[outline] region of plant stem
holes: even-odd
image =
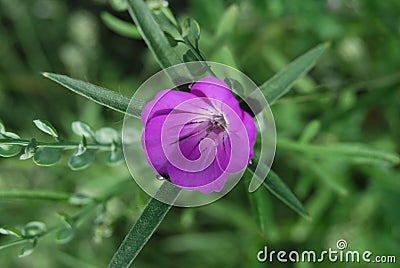
[[[88,219],[91,212],[96,209],[100,205],[102,205],[115,196],[124,191],[128,189],[127,185],[133,183],[132,179],[128,179],[119,182],[113,186],[107,191],[98,198],[93,198],[93,201],[80,210],[79,212],[72,217],[77,226],[78,226],[84,223],[84,221]],[[37,239],[48,235],[56,231],[62,230],[65,226],[64,224],[60,224],[54,226],[47,229],[47,231],[40,234],[34,237],[23,237],[23,238],[4,245],[0,245],[0,250],[13,246],[29,242],[29,239],[35,238]],[[26,196],[32,197],[36,194],[31,193],[30,196],[27,193]],[[63,194],[66,196],[69,195],[64,193],[59,193],[61,198]],[[48,194],[48,197],[56,197],[56,195],[52,196]],[[1,197],[2,192],[0,192],[0,199]],[[49,200],[49,198],[45,198]],[[45,197],[45,195],[42,196]]]
[[[29,240],[25,239],[19,239],[21,240],[17,240],[4,245],[0,245],[0,250],[2,250],[9,247],[18,245],[23,244],[29,242]]]
[[[69,199],[72,195],[68,193],[62,192],[56,192],[35,190],[15,189],[9,189],[5,190],[1,190],[0,193],[0,200],[3,199],[13,198],[14,199],[32,199],[39,200],[60,201],[68,201]]]
[[[58,148],[67,150],[70,149],[77,149],[81,143],[77,142],[37,142],[35,147]],[[31,140],[16,139],[0,139],[0,145],[13,145],[28,146]],[[110,150],[111,146],[111,144],[105,144],[94,143],[90,144],[87,144],[87,149],[108,150]]]

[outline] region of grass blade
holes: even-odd
[[[265,96],[270,105],[278,99],[289,91],[296,81],[306,73],[313,67],[317,60],[327,48],[329,45],[329,43],[324,43],[319,45],[313,49],[307,52],[292,62],[266,82],[259,87]]]
[[[278,147],[289,150],[295,151],[301,153],[306,153],[310,155],[329,157],[345,157],[349,160],[359,163],[368,163],[366,164],[375,163],[380,163],[384,162],[395,165],[400,163],[400,158],[398,155],[371,148],[363,144],[351,143],[341,143],[324,145],[304,144],[288,140],[280,139],[278,142]]]
[[[129,12],[140,32],[147,45],[154,55],[162,69],[181,63],[181,61],[178,57],[174,50],[170,46],[168,40],[146,5],[143,0],[128,0]]]
[[[128,105],[129,107],[129,114],[133,116],[140,117],[141,111],[145,103],[136,103],[136,105],[129,106],[130,99],[127,97],[119,93],[82,81],[71,78],[67,76],[51,73],[42,73],[45,77],[50,79],[72,91],[93,101],[97,103],[122,113],[127,113]]]
[[[263,182],[263,185],[273,194],[284,203],[291,208],[300,215],[307,219],[311,219],[307,211],[302,204],[290,189],[280,178],[274,171],[270,170],[267,177]],[[253,160],[253,163],[249,166],[247,170],[253,174],[257,176],[255,173],[255,168],[257,165],[256,161]],[[261,162],[259,165],[263,165]]]
[[[255,191],[251,192],[247,192],[253,216],[260,232],[263,236],[265,234],[265,230],[266,216],[264,205],[265,205],[264,191],[263,193],[264,188],[260,187]],[[248,188],[250,184],[250,180],[252,176],[251,172],[247,169],[246,172],[244,176],[245,178],[245,182],[246,188]]]
[[[114,255],[108,267],[111,268],[116,268],[129,267],[144,246],[148,241],[165,216],[172,206],[172,205],[161,202],[156,199],[158,197],[163,197],[164,201],[166,197],[171,203],[175,200],[180,192],[180,188],[177,187],[170,183],[164,182],[156,194],[156,198],[152,198],[147,205],[137,221],[126,236],[119,248]]]
[[[130,38],[138,39],[142,39],[141,35],[137,28],[135,26],[128,22],[121,20],[118,18],[107,12],[102,12],[101,17],[105,25],[110,29],[116,33],[122,36],[124,36]]]

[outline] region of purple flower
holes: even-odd
[[[142,112],[142,120],[145,126],[142,141],[147,159],[155,171],[162,176],[169,177],[172,183],[182,188],[197,190],[206,193],[222,190],[230,174],[242,171],[248,164],[253,155],[253,148],[256,137],[256,126],[251,116],[240,108],[239,104],[226,83],[214,77],[206,77],[195,83],[191,88],[190,92],[186,92],[171,90],[164,90],[158,93],[155,98],[146,105]]]

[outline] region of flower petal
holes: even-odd
[[[163,90],[158,93],[155,98],[146,104],[142,111],[141,117],[144,124],[153,117],[162,114],[167,114],[171,112],[176,106],[185,101],[191,99],[196,98],[196,96],[190,93],[173,90],[167,89],[169,90]]]
[[[216,152],[216,145],[211,135],[214,133],[208,131],[210,117],[202,108],[206,109],[210,107],[200,98],[196,98],[177,105],[164,122],[161,139],[166,157],[171,164],[176,166],[181,169],[190,172],[194,172],[203,170],[212,163],[215,158]]]
[[[161,175],[167,175],[167,164],[168,162],[164,152],[161,140],[162,127],[168,115],[160,115],[153,118],[146,123],[142,137],[142,145],[146,154],[146,158],[156,172]]]
[[[245,128],[246,128],[249,141],[250,154],[249,155],[249,161],[250,161],[254,154],[254,145],[256,140],[257,134],[257,129],[254,120],[247,112],[243,111],[242,118]]]
[[[224,112],[224,108],[221,105],[221,103],[224,103],[230,107],[239,115],[241,115],[241,110],[239,104],[237,100],[232,93],[231,90],[225,82],[217,78],[213,77],[205,77],[200,80],[193,85],[190,92],[191,93],[200,97],[208,98],[212,106],[213,106],[220,111]],[[219,101],[212,101],[217,100]]]
[[[218,164],[215,159],[212,164],[202,171],[200,172],[189,172],[180,169],[172,165],[168,165],[168,172],[172,183],[180,187],[188,189],[198,190],[203,192],[208,193],[215,191],[220,191],[223,187],[229,175],[230,174],[225,173],[220,169]]]

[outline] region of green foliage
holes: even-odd
[[[42,148],[37,148],[34,154],[33,159],[34,163],[38,165],[39,166],[50,166],[56,164],[61,158],[62,153],[61,149],[57,148],[52,148],[40,147]]]
[[[67,76],[55,74],[47,73],[43,73],[44,76],[64,86],[68,89],[93,101],[110,108],[120,112],[125,112],[129,104],[129,98],[117,93],[110,90],[81,81],[67,77]],[[138,104],[138,111],[134,111],[134,115],[138,115],[141,108],[143,104]]]
[[[52,137],[56,139],[58,138],[58,134],[56,130],[48,121],[44,120],[37,119],[32,122],[36,125],[36,127],[45,133],[52,136]]]
[[[24,146],[24,153],[20,156],[20,160],[26,160],[32,158],[34,163],[39,166],[51,166],[57,164],[61,159],[63,150],[76,150],[70,157],[68,165],[72,170],[81,170],[86,168],[92,164],[95,158],[97,152],[109,152],[108,163],[115,164],[123,160],[121,140],[120,133],[110,127],[98,129],[95,133],[90,126],[83,122],[79,121],[74,121],[71,125],[72,131],[81,137],[81,142],[67,142],[60,140],[57,131],[53,125],[47,121],[38,119],[33,121],[37,128],[56,139],[56,142],[40,142],[33,138],[30,141],[21,139],[18,135],[11,133],[5,131],[3,135],[6,139],[0,139],[0,156],[7,157],[11,157],[19,154]],[[89,144],[87,138],[91,141]]]
[[[169,200],[173,202],[180,192],[180,188],[168,183],[163,183],[162,185],[156,194],[155,198],[152,198],[146,206],[136,223],[135,223],[114,255],[108,267],[129,267],[136,257],[155,231],[170,209],[172,205],[161,202],[156,199],[157,197],[161,198],[164,196],[163,200]],[[165,199],[168,195],[169,199]]]
[[[155,57],[162,68],[166,68],[173,65],[180,63],[180,61],[178,57],[169,45],[168,41],[161,29],[159,25],[156,21],[144,2],[140,0],[128,0],[129,11],[135,23],[138,27],[147,45],[152,52]]]
[[[111,14],[107,12],[102,12],[101,17],[106,26],[115,32],[125,37],[137,39],[141,39],[141,36],[138,30],[135,26],[128,22],[123,21],[119,19]]]
[[[294,61],[274,76],[269,80],[260,86],[260,90],[262,91],[270,105],[274,103],[280,97],[287,93],[297,80],[311,69],[315,64],[317,60],[326,49],[329,45],[326,43],[316,47],[312,50],[306,53]]]
[[[22,147],[17,144],[8,144],[0,143],[0,156],[3,157],[12,157],[20,153]],[[3,132],[1,133],[0,134],[0,138],[1,138],[8,141],[11,140],[20,138],[17,134],[9,132]]]
[[[301,203],[290,189],[279,177],[274,171],[270,170],[266,179],[264,180],[263,185],[265,187],[273,194],[283,202],[299,214],[307,219],[311,219],[307,211]],[[247,170],[248,171],[253,174],[254,174],[257,164],[254,160]],[[260,162],[261,167],[264,169],[268,168]],[[262,177],[257,179],[262,180]],[[249,193],[250,196],[253,193]]]
[[[398,72],[399,45],[397,19],[400,8],[396,1],[357,1],[299,2],[243,0],[228,6],[226,1],[205,0],[184,2],[170,1],[169,5],[177,16],[161,1],[146,1],[150,14],[141,1],[129,1],[136,26],[128,23],[127,14],[108,11],[103,23],[96,17],[110,5],[115,11],[127,11],[128,1],[120,0],[72,3],[67,5],[61,1],[30,1],[0,2],[0,38],[1,48],[0,111],[7,128],[0,122],[0,156],[9,157],[20,155],[20,159],[35,159],[35,152],[40,148],[56,148],[77,157],[96,151],[96,157],[103,157],[110,163],[123,157],[117,139],[107,144],[95,144],[96,131],[83,122],[73,124],[71,132],[69,124],[79,118],[93,126],[110,126],[119,129],[122,115],[105,111],[91,103],[59,90],[36,75],[39,71],[51,70],[85,80],[97,81],[115,92],[71,78],[55,75],[50,78],[73,91],[117,111],[125,112],[130,96],[138,85],[157,70],[156,62],[178,62],[208,58],[237,67],[259,83],[274,77],[262,86],[271,103],[285,93],[272,107],[278,130],[278,146],[274,169],[282,179],[269,187],[281,186],[278,197],[287,200],[292,195],[303,203],[313,221],[309,221],[293,213],[275,198],[270,198],[267,186],[248,194],[249,205],[240,186],[222,200],[204,207],[189,210],[171,209],[170,214],[158,228],[159,235],[153,237],[135,261],[137,267],[259,267],[254,253],[266,245],[271,249],[316,249],[330,247],[340,238],[345,238],[352,250],[368,249],[377,254],[395,255],[400,249],[396,241],[399,194],[398,158],[400,129],[398,84],[400,80]],[[138,222],[133,229],[147,235],[139,238],[132,232],[129,240],[135,248],[119,260],[129,263],[137,254],[165,215],[153,218],[152,225],[139,224],[152,211],[169,211],[148,208],[156,201],[151,200],[144,213],[140,214],[147,198],[141,191],[130,188],[132,180],[119,184],[118,179],[128,175],[124,168],[111,168],[94,163],[92,168],[79,172],[68,173],[63,161],[49,169],[41,169],[15,159],[0,160],[0,199],[3,211],[0,223],[0,246],[3,266],[74,267],[102,267],[108,262],[131,222]],[[61,138],[52,142],[45,142],[48,135],[22,140],[36,131],[30,121],[36,117],[45,118],[54,123]],[[295,57],[327,39],[332,43],[328,51],[323,45],[306,54],[308,58],[283,76],[276,78]],[[24,237],[23,226],[30,219],[46,222],[46,230],[41,237]],[[187,17],[201,25],[201,37],[197,38],[196,27],[188,39]],[[138,32],[147,34],[144,39],[157,59],[152,59],[142,45]],[[135,37],[125,41],[110,31],[104,31],[105,26],[120,34]],[[22,257],[31,253],[28,260],[15,260],[19,252],[8,247],[19,247]],[[55,247],[54,242],[41,238],[51,233],[62,247]],[[310,74],[304,75],[323,51],[326,50]],[[330,264],[295,264],[299,267],[324,267]],[[143,103],[128,113],[139,116]],[[355,267],[359,265],[335,263],[335,267]],[[293,190],[285,196],[282,182]],[[52,223],[56,211],[60,211],[60,221]],[[76,190],[92,194],[69,193]],[[148,21],[137,23],[139,17]],[[159,38],[164,45],[158,47]],[[248,169],[246,178],[252,174]]]

